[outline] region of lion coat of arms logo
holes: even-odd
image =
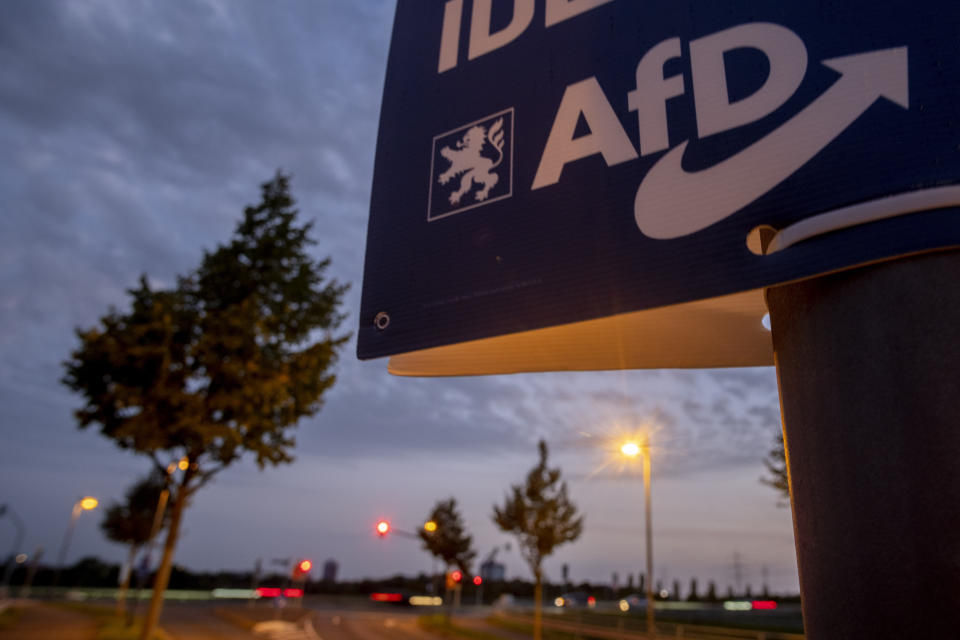
[[[438,136],[434,137],[432,172],[428,210],[428,220],[434,220],[508,197],[512,194],[512,154],[513,110],[509,109]]]

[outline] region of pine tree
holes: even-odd
[[[718,602],[717,589],[716,585],[714,581],[708,581],[708,587],[707,592],[704,598],[705,601],[710,602]]]
[[[698,585],[697,580],[694,576],[690,582],[689,593],[687,597],[687,601],[695,602],[700,600],[700,597],[698,593]]]
[[[774,447],[768,453],[764,463],[768,475],[760,479],[762,483],[772,487],[779,493],[782,499],[778,504],[782,506],[789,505],[790,496],[784,437],[782,431],[777,435]]]

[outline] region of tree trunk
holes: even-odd
[[[140,640],[152,640],[152,636],[158,624],[163,602],[164,595],[168,584],[172,568],[172,563],[182,517],[186,503],[187,497],[185,488],[191,474],[188,470],[176,493],[172,506],[171,519],[169,524],[161,562],[156,574],[153,586],[150,606],[140,634]]]
[[[444,624],[449,626],[453,602],[448,578],[450,571],[449,565],[446,565],[444,573],[444,595],[443,599],[444,607]]]
[[[139,545],[131,543],[128,557],[127,566],[127,571],[123,581],[120,586],[117,599],[116,614],[119,618],[124,615],[126,608],[126,598],[130,583],[131,576],[134,570],[134,565],[136,553]]]
[[[535,573],[534,606],[533,640],[541,640],[542,632],[542,573],[538,569]]]

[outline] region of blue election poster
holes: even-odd
[[[530,361],[432,370],[427,364],[414,373],[489,373],[536,369],[764,364],[763,348],[744,358],[721,353],[723,343],[764,341],[760,318],[751,318],[750,337],[727,335],[718,314],[732,306],[762,312],[762,288],[883,260],[960,246],[960,3],[930,0],[817,2],[637,0],[399,0],[384,89],[376,153],[358,339],[360,358],[424,352],[467,344],[478,346],[504,336],[527,336],[528,360],[576,340],[581,350],[597,347],[612,327],[640,343],[660,342],[660,355],[542,365]],[[559,340],[557,331],[579,326],[594,328]],[[535,346],[537,331],[553,330],[551,340]]]

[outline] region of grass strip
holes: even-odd
[[[11,628],[16,624],[21,614],[21,610],[13,607],[6,607],[0,614],[0,630]]]
[[[695,616],[684,615],[680,612],[661,611],[657,610],[656,615],[657,622],[682,625],[686,628],[694,629],[699,626],[751,631],[760,631],[795,634],[803,634],[802,620],[797,613],[796,619],[784,618],[765,618],[750,619],[744,615],[735,619],[724,618],[721,611],[715,618],[708,614]],[[644,618],[640,615],[626,614],[615,612],[580,611],[575,613],[564,614],[561,619],[574,621],[584,624],[607,627],[616,627],[622,625],[623,630],[643,632],[645,628]]]
[[[430,633],[446,638],[465,638],[469,640],[503,640],[500,637],[483,631],[463,627],[452,622],[443,614],[419,616],[418,620],[418,624],[421,629]]]
[[[532,636],[533,628],[532,621],[528,623],[505,619],[495,615],[487,617],[486,622],[491,625],[509,631]],[[585,636],[579,636],[567,633],[549,629],[544,627],[542,630],[542,636],[543,640],[584,640]]]

